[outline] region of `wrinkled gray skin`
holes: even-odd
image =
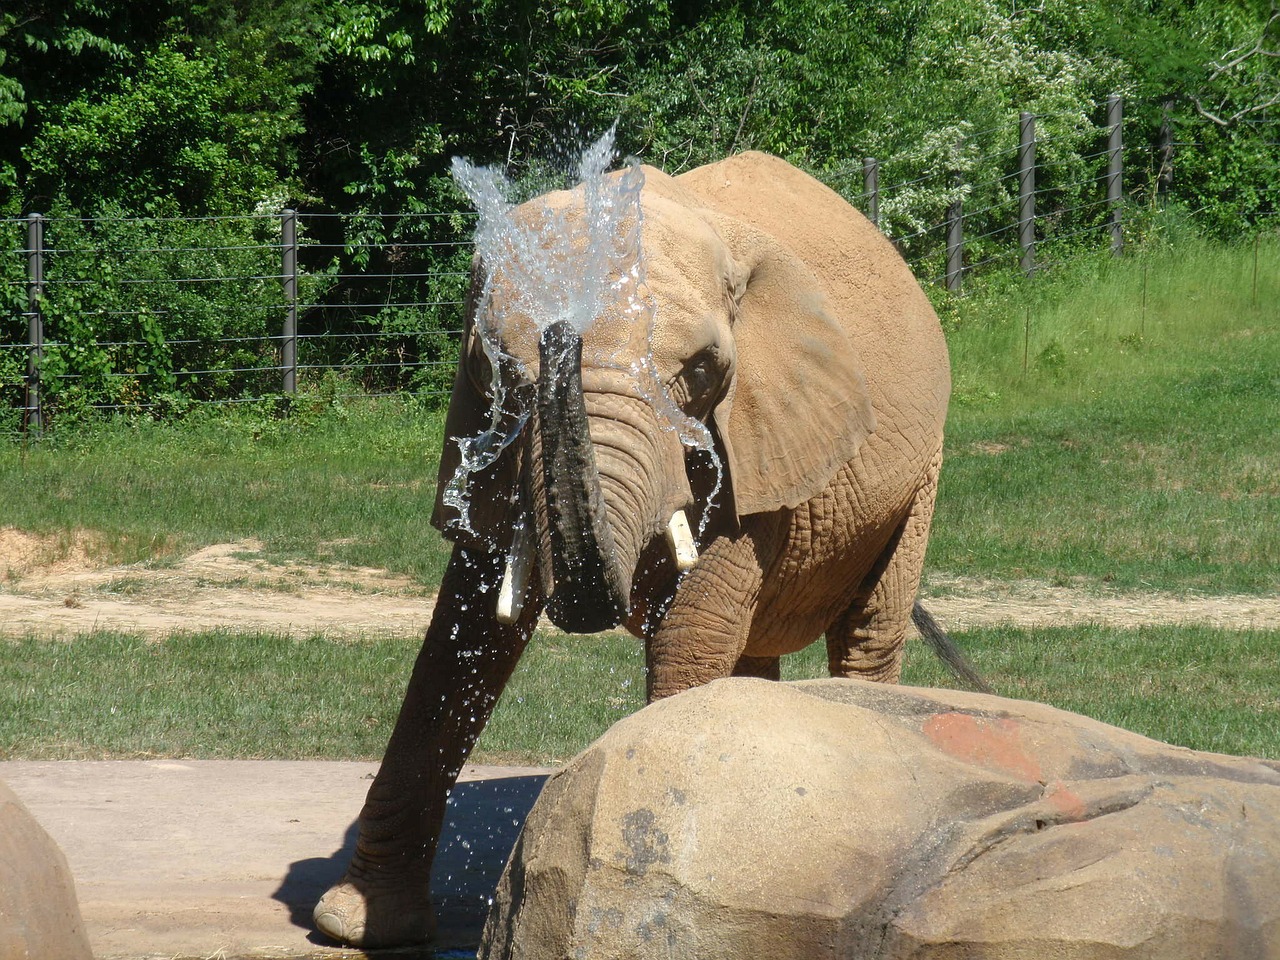
[[[346,876],[316,907],[316,923],[327,935],[364,947],[425,941],[433,934],[428,878],[444,814],[446,796],[543,612],[565,631],[596,631],[622,624],[646,642],[649,698],[664,697],[728,674],[778,677],[779,658],[825,635],[832,674],[896,681],[921,570],[934,501],[950,382],[946,348],[934,313],[905,264],[879,232],[832,191],[774,157],[748,153],[674,178],[648,168],[641,202],[648,285],[657,311],[652,330],[619,304],[606,308],[581,338],[561,324],[540,333],[493,276],[483,316],[469,324],[446,425],[448,438],[476,437],[492,424],[497,384],[505,385],[497,421],[512,428],[528,415],[518,437],[489,468],[469,477],[470,530],[454,510],[439,499],[433,521],[456,543],[385,759],[360,816],[358,847]],[[717,474],[707,453],[686,448],[645,380],[624,362],[649,355],[670,400],[707,429],[726,472],[714,502]],[[521,614],[504,624],[494,611],[517,526],[531,530],[532,568]],[[699,537],[697,563],[679,573],[664,534],[674,512],[683,508]],[[442,486],[452,478],[460,457],[456,443],[446,442],[440,471]],[[542,200],[573,215],[581,195],[565,192]],[[499,352],[482,350],[480,330],[488,331]]]

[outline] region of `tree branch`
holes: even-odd
[[[1254,58],[1280,58],[1280,49],[1270,49],[1267,45],[1268,35],[1274,26],[1280,23],[1280,4],[1272,0],[1270,13],[1257,38],[1252,44],[1240,46],[1228,51],[1221,60],[1211,61],[1209,65],[1212,69],[1207,79],[1207,84],[1211,85],[1224,76],[1228,75]],[[1253,104],[1224,117],[1228,97],[1224,95],[1217,106],[1206,107],[1201,97],[1193,95],[1190,99],[1200,115],[1220,126],[1227,126],[1249,115],[1262,112],[1280,103],[1280,90],[1262,102]]]
[[[730,153],[737,153],[737,146],[749,114],[753,106],[760,79],[760,72],[758,68],[753,77],[751,88],[745,105],[741,115],[737,130],[731,145]]]

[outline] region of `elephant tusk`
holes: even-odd
[[[498,596],[496,616],[499,623],[512,624],[518,620],[524,608],[525,595],[533,562],[533,541],[529,522],[524,522],[517,526]]]
[[[684,510],[676,510],[669,521],[666,533],[667,540],[676,562],[677,568],[682,572],[688,571],[695,565],[698,559],[697,547],[693,539],[686,515]]]

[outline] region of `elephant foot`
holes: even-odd
[[[327,891],[315,907],[313,917],[318,930],[332,939],[351,946],[365,948],[395,947],[426,943],[435,937],[435,919],[426,886],[411,884],[389,888],[372,888],[361,882],[348,877]]]

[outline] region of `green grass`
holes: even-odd
[[[1141,259],[1078,262],[1052,278],[993,289],[944,310],[956,382],[928,567],[950,575],[1114,583],[1115,587],[1265,593],[1280,584],[1280,355],[1280,242],[1237,248],[1198,245]],[[1257,298],[1253,292],[1254,251],[1259,259]],[[1031,331],[1025,372],[1023,360],[1028,315]]]
[[[1201,750],[1280,759],[1280,663],[1274,654],[1280,644],[1280,630],[1229,630],[1200,625],[1166,625],[1131,628],[1081,626],[1028,629],[1006,626],[957,633],[957,640],[1001,695],[1047,703],[1161,740]],[[916,646],[904,672],[904,682],[929,686],[953,686],[943,668],[924,650]]]
[[[0,684],[0,759],[240,758],[378,759],[386,746],[420,642],[417,638],[341,642],[317,636],[298,641],[281,635],[216,632],[176,634],[158,642],[134,635],[95,631],[64,642],[33,638],[0,642],[5,681]],[[474,759],[492,762],[545,762],[566,759],[604,731],[613,721],[641,707],[644,698],[643,651],[635,639],[617,634],[572,638],[536,635],[482,740]]]
[[[0,759],[147,758],[151,757],[379,759],[385,746],[417,648],[415,639],[354,642],[215,632],[174,636],[159,642],[111,633],[91,633],[68,643],[30,639],[3,644],[6,680],[0,687]],[[1188,625],[1127,630],[1096,627],[974,630],[955,637],[997,690],[1007,695],[1046,702],[1173,743],[1204,750],[1280,758],[1280,630],[1232,632]],[[643,703],[643,656],[638,642],[623,635],[573,637],[538,634],[518,669],[473,757],[477,762],[553,763],[565,760]],[[952,685],[926,648],[911,646],[903,682],[920,685]],[[821,644],[784,660],[788,680],[826,675]]]
[[[410,403],[385,401],[334,403],[285,420],[250,410],[208,411],[179,422],[123,421],[55,431],[39,443],[0,447],[0,493],[5,503],[4,524],[34,533],[59,535],[92,531],[91,547],[116,562],[159,561],[212,544],[255,538],[264,543],[263,559],[332,561],[387,569],[435,585],[442,573],[448,550],[430,525],[443,415]]]

